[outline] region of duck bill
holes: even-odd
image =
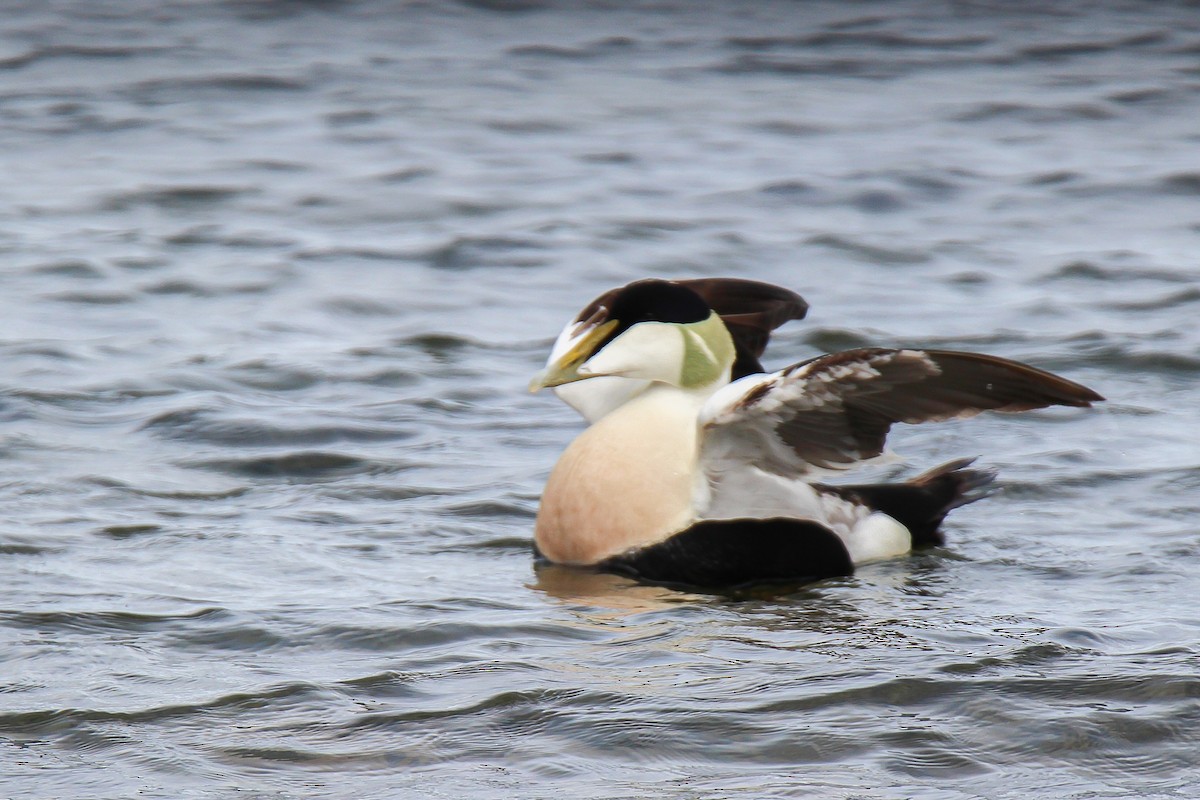
[[[550,388],[597,376],[593,374],[580,374],[578,370],[593,354],[610,334],[620,323],[616,320],[610,320],[604,323],[585,329],[563,355],[534,376],[529,385],[530,392],[536,392],[543,388]]]

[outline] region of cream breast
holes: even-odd
[[[538,549],[553,562],[580,565],[593,564],[632,548],[656,543],[694,522],[693,497],[697,479],[698,445],[697,411],[703,398],[659,383],[589,427],[568,447],[549,476],[538,514],[535,535]]]

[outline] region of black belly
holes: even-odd
[[[626,575],[645,582],[689,588],[722,589],[740,588],[756,584],[799,584],[830,577],[853,574],[853,564],[844,544],[831,530],[815,522],[782,518],[703,521],[657,544],[615,556],[595,565],[596,569]]]

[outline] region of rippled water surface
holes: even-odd
[[[1200,796],[1200,433],[1200,7],[1187,3],[681,2],[50,2],[7,3],[0,35],[0,796],[28,798],[1095,798]],[[946,546],[783,595],[730,598],[692,595],[532,565],[528,550],[541,482],[582,422],[552,397],[523,391],[561,325],[599,291],[646,276],[748,276],[800,290],[814,310],[779,333],[766,360],[775,368],[825,350],[875,343],[975,349],[1028,361],[1093,386],[1110,400],[1096,411],[1060,410],[898,430],[892,438],[913,471],[966,454],[1000,470],[1003,493],[952,515]]]

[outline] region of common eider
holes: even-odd
[[[1104,398],[1086,387],[1034,367],[994,356],[945,350],[862,348],[817,357],[769,374],[758,363],[773,329],[806,313],[808,305],[796,293],[764,283],[732,279],[677,281],[648,279],[607,292],[587,306],[559,335],[545,369],[531,382],[531,391],[550,386],[591,423],[561,455],[545,486],[535,524],[535,554],[553,563],[620,573],[651,583],[717,589],[761,583],[795,583],[852,573],[856,565],[901,555],[920,545],[941,542],[939,527],[947,512],[987,494],[994,472],[970,468],[972,459],[957,459],[899,484],[828,485],[821,478],[882,456],[890,425],[969,417],[986,410],[1014,412],[1056,405],[1086,407]]]

